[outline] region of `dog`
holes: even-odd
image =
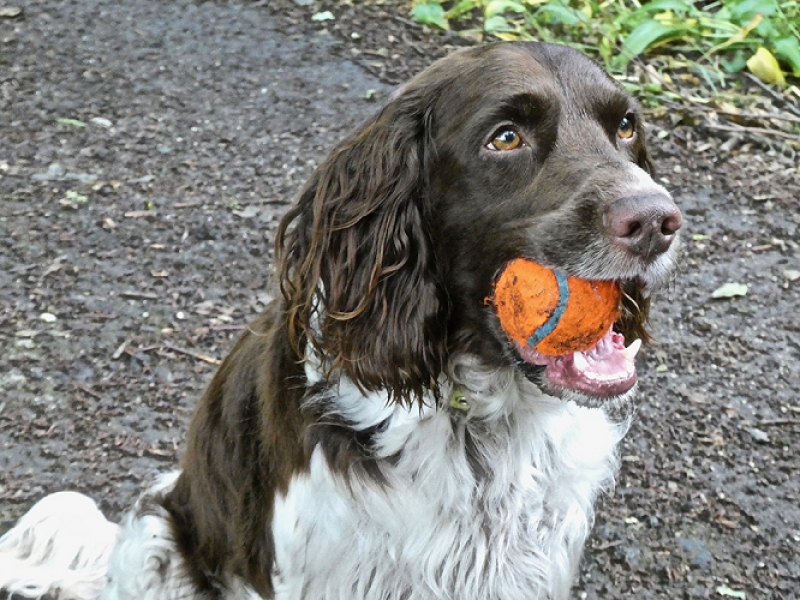
[[[678,258],[681,214],[667,191],[653,180],[640,107],[632,97],[582,53],[559,45],[513,42],[462,49],[435,63],[395,93],[375,116],[337,146],[312,175],[277,231],[279,299],[240,338],[210,383],[191,421],[180,471],[165,476],[144,493],[120,526],[108,523],[89,498],[67,491],[43,498],[0,542],[0,587],[21,595],[119,599],[434,600],[567,599],[592,522],[595,497],[612,485],[618,462],[615,448],[629,427],[631,410],[617,418],[611,409],[631,406],[637,385],[633,358],[646,331],[650,294],[669,282]],[[535,358],[504,332],[489,299],[502,267],[520,256],[574,277],[617,282],[624,292],[620,319],[591,352]]]

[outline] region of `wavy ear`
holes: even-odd
[[[391,400],[403,402],[422,401],[427,390],[438,394],[437,380],[442,370],[446,350],[447,298],[432,248],[430,203],[425,166],[432,149],[429,118],[423,106],[424,94],[401,94],[352,136],[339,144],[312,176],[299,199],[280,224],[277,241],[281,289],[285,299],[292,344],[302,358],[309,344],[325,362],[328,376],[343,370],[363,391],[388,390]]]

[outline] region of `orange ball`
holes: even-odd
[[[620,316],[621,290],[614,281],[590,281],[558,273],[525,259],[515,259],[509,263],[496,281],[492,301],[495,307],[501,326],[510,338],[545,355],[556,356],[586,351],[595,346]]]

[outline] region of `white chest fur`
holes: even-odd
[[[612,424],[601,410],[583,408],[544,395],[515,370],[486,372],[465,358],[453,371],[470,407],[468,411],[440,408],[410,409],[388,404],[379,394],[364,397],[350,384],[343,382],[331,411],[348,420],[359,430],[386,423],[374,440],[378,457],[385,457],[383,484],[363,475],[347,477],[331,471],[321,450],[315,451],[309,472],[294,478],[286,495],[276,500],[273,527],[276,550],[275,590],[277,600],[353,600],[428,600],[444,598],[462,600],[531,600],[537,598],[566,599],[593,517],[592,505],[599,490],[611,484],[617,465],[615,449],[628,424]]]

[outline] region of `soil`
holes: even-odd
[[[407,20],[407,7],[317,0],[217,1],[26,0],[0,20],[0,526],[1,532],[45,493],[72,488],[96,498],[109,517],[117,518],[149,478],[175,467],[192,407],[227,348],[270,298],[275,224],[324,152],[375,108],[397,84],[464,41],[453,35],[433,34]],[[637,598],[800,597],[800,181],[796,155],[759,139],[714,137],[690,118],[654,109],[649,134],[656,166],[686,215],[685,256],[675,283],[653,302],[653,330],[659,341],[641,354],[642,399],[635,423],[622,448],[623,464],[616,490],[602,499],[575,598]],[[749,286],[745,296],[712,299],[715,289],[732,282]],[[329,10],[334,20],[312,19]]]

